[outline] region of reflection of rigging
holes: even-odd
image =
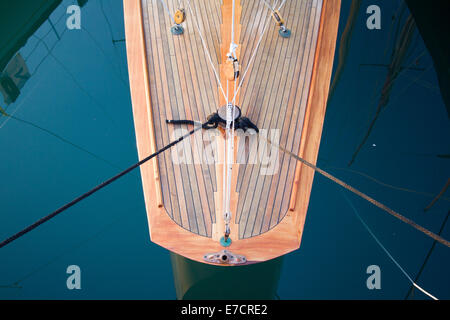
[[[418,32],[414,32],[415,24],[411,15],[401,30],[401,26],[400,22],[407,11],[405,3],[400,1],[400,5],[395,15],[392,20],[391,29],[388,36],[388,40],[385,52],[385,58],[388,51],[388,47],[392,40],[391,35],[394,28],[396,28],[394,39],[394,47],[392,50],[391,61],[388,65],[384,64],[360,64],[359,66],[383,67],[388,69],[388,75],[381,89],[378,82],[375,85],[373,95],[371,99],[370,106],[374,104],[376,93],[381,91],[381,97],[379,100],[377,110],[370,124],[368,132],[355,152],[352,160],[349,165],[353,163],[360,150],[365,143],[380,113],[387,105],[391,104],[395,101],[410,88],[412,84],[417,83],[435,92],[438,91],[433,85],[424,81],[420,82],[420,78],[431,69],[432,66],[425,68],[418,66],[419,59],[426,54],[426,49],[414,60],[410,60],[420,36]],[[330,91],[329,104],[341,74],[345,68],[345,63],[348,53],[347,47],[349,42],[352,28],[352,24],[358,14],[351,9],[358,4],[358,0],[353,0],[347,24],[341,39],[339,55],[339,64],[336,70]],[[450,179],[438,195],[418,191],[394,186],[382,182],[362,172],[344,168],[328,167],[355,173],[371,180],[380,185],[397,190],[419,194],[429,197],[436,197],[426,209],[431,207],[439,198],[442,201],[449,201],[449,197],[444,197],[445,192],[449,186]],[[414,79],[399,93],[392,98],[390,96],[394,82],[398,77],[407,71],[419,71],[420,75]],[[419,272],[413,281],[408,275],[408,278],[412,284],[406,299],[413,293],[415,288],[421,289],[415,286],[437,242],[434,242]],[[448,158],[448,155],[428,154],[423,156],[438,157],[443,159]],[[338,141],[342,133],[345,132],[344,126],[340,126],[338,138],[334,139]],[[449,213],[444,221],[438,234],[441,235],[448,218]],[[402,66],[402,61],[412,61],[409,66]],[[413,33],[415,33],[415,37],[412,41]],[[331,144],[336,147],[339,144]],[[331,163],[327,159],[325,163]],[[332,157],[335,152],[331,152]],[[360,219],[361,223],[365,223]]]
[[[437,298],[425,290],[416,283],[417,278],[415,282],[396,260],[376,236],[371,229],[363,219],[354,205],[351,201],[347,196],[343,190],[340,190],[344,198],[352,209],[354,213],[358,219],[367,231],[376,242],[387,255],[390,259],[398,268],[405,276],[411,283],[411,287],[416,288],[429,297],[434,300],[438,300]]]
[[[50,56],[56,61],[74,83],[105,115],[113,124],[115,124],[113,120],[106,110],[102,103],[100,102],[85,89],[78,80],[71,72],[53,53],[54,50],[65,34],[68,29],[64,27],[62,31],[58,32],[57,28],[64,19],[63,18],[67,15],[65,11],[58,17],[54,23],[50,19],[50,17],[47,18],[50,28],[42,36],[38,36],[36,31],[31,37],[37,40],[34,44],[33,48],[28,52],[24,60],[25,62],[29,62],[31,57],[36,54],[37,49],[42,45],[44,46],[47,52],[38,62],[31,73],[30,77],[36,75],[41,66],[47,59]],[[98,42],[88,30],[83,27],[82,29],[88,36],[104,57],[106,62],[109,64],[113,72],[126,88],[128,88],[128,84],[118,72],[114,67],[112,62],[107,55]],[[46,38],[53,32],[55,33],[57,40],[51,44],[47,44]],[[42,130],[49,132],[51,131],[33,124],[33,126]],[[0,127],[0,128],[12,117],[10,116],[5,119]],[[3,111],[6,112],[10,106],[8,104]],[[9,114],[13,115],[18,110],[16,110]],[[51,134],[54,136],[59,136],[55,134]],[[22,120],[17,118],[18,121]],[[31,124],[28,121],[26,123]],[[74,145],[76,144],[70,143],[70,144]]]
[[[108,27],[109,32],[111,37],[111,39],[114,49],[114,53],[116,57],[119,64],[118,66],[121,80],[125,81],[123,76],[120,61],[122,61],[117,51],[117,48],[115,44],[118,42],[122,42],[119,40],[114,40],[114,35],[113,31],[112,26],[105,11],[103,0],[100,0],[100,8],[103,16]]]
[[[349,54],[350,44],[353,33],[354,26],[357,20],[358,10],[361,4],[361,0],[352,0],[352,2],[346,24],[345,28],[342,34],[339,46],[338,65],[333,77],[328,98],[328,104],[327,109],[328,111],[335,91],[339,84],[339,80],[346,67],[347,58]],[[396,21],[400,21],[405,7],[403,1],[400,1],[399,6],[392,18],[392,21],[388,33],[383,59],[385,59],[389,48],[394,27],[395,27]],[[347,123],[339,127],[339,131],[334,140],[338,142],[341,140],[342,134],[346,131]],[[376,96],[377,88],[379,84],[379,79],[375,84],[373,92],[369,103],[371,106]],[[334,158],[335,148],[332,147],[331,154],[331,158]],[[338,145],[337,143],[332,143],[333,146]],[[326,161],[328,163],[333,159],[331,159]],[[359,82],[355,81],[355,85]]]
[[[431,193],[427,192],[423,192],[402,187],[395,186],[381,181],[363,172],[347,168],[343,168],[331,166],[326,168],[330,169],[339,170],[345,171],[356,174],[368,179],[381,186],[394,190],[422,195],[428,197],[435,197],[435,195]],[[441,195],[440,198],[441,199],[445,201],[450,202],[450,198]]]
[[[414,283],[418,281],[424,269],[436,246],[437,242],[433,240],[433,243],[421,267],[414,280]],[[446,216],[446,217],[441,225],[438,235],[441,235],[448,220],[450,214],[449,210]],[[415,287],[416,286],[412,285],[411,286],[406,296],[405,295],[405,300],[409,299],[410,296],[414,296],[414,291]]]
[[[13,58],[9,64],[14,63],[23,69],[28,70],[26,67],[26,62],[31,62],[33,55],[36,55],[39,47],[43,45],[47,52],[37,63],[32,72],[28,75],[26,79],[22,81],[15,92],[15,98],[10,102],[15,102],[20,93],[20,89],[24,86],[26,80],[35,75],[36,75],[43,63],[44,63],[50,55],[66,73],[79,89],[85,93],[96,106],[100,108],[112,122],[112,119],[106,112],[102,104],[98,101],[87,91],[70,71],[53,53],[54,49],[62,40],[68,29],[64,27],[59,33],[57,29],[61,22],[65,22],[63,18],[67,15],[65,11],[53,23],[50,17],[46,19],[50,26],[49,30],[45,31],[41,36],[37,36],[38,30],[29,38],[37,40],[36,42],[28,45],[32,48],[26,55],[24,59],[18,54]],[[0,107],[0,116],[5,118],[0,127],[1,128],[11,119],[39,130],[56,138],[62,142],[79,150],[101,161],[114,168],[119,168],[117,165],[102,157],[69,140],[58,134],[31,121],[15,116],[21,104],[17,106],[13,112],[7,112],[10,106],[7,104],[4,108]],[[112,68],[111,69],[118,78],[128,88],[127,83],[118,74],[112,65],[111,61],[107,59],[107,55],[100,45],[86,28],[81,29],[86,33],[103,55]],[[53,32],[57,39],[51,44],[47,44],[46,39]],[[27,95],[30,95],[33,90],[30,90]],[[9,68],[7,66],[5,70]]]
[[[331,97],[333,96],[334,92],[342,74],[345,68],[346,63],[351,39],[358,14],[359,10],[362,0],[353,0],[351,6],[349,16],[339,44],[339,50],[338,65],[330,87],[328,101],[331,101]]]
[[[66,144],[67,144],[85,153],[90,155],[98,160],[99,160],[105,163],[114,168],[121,169],[116,165],[114,164],[100,156],[76,144],[54,132],[45,128],[34,123],[18,117],[12,114],[8,114],[1,106],[0,109],[0,114],[4,116],[33,127],[54,137]]]
[[[396,42],[388,69],[388,73],[381,92],[381,96],[374,116],[364,137],[354,153],[351,160],[348,165],[351,167],[360,151],[367,141],[370,135],[381,112],[386,108],[389,103],[390,95],[393,88],[394,82],[404,68],[402,66],[408,52],[415,29],[415,23],[413,17],[409,16],[402,30],[400,37]]]

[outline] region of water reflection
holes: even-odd
[[[28,32],[18,48],[2,55],[0,142],[2,161],[0,168],[0,238],[5,237],[132,162],[137,158],[129,94],[121,1],[47,1],[50,8]],[[448,239],[448,178],[450,174],[448,163],[450,129],[448,121],[448,56],[439,52],[448,48],[445,33],[429,32],[431,6],[414,1],[379,2],[382,12],[382,29],[370,31],[365,28],[366,10],[372,1],[343,1],[338,52],[318,164],[394,208],[400,208],[412,218]],[[75,262],[85,267],[87,287],[80,295],[85,298],[175,298],[168,252],[149,242],[140,178],[137,174],[115,186],[46,227],[0,253],[0,298],[74,298],[62,285],[65,281],[65,266]],[[286,256],[279,287],[279,295],[282,299],[315,298],[395,298],[412,297],[411,286],[363,229],[336,187],[316,176],[301,250]],[[440,298],[449,298],[450,276],[447,271],[450,258],[448,250],[393,221],[368,204],[349,195],[349,200],[384,245],[415,280]],[[383,290],[376,292],[365,289],[365,268],[372,263],[380,264],[383,275]],[[83,3],[81,31],[66,29],[67,6]],[[13,8],[10,3],[8,8],[0,11],[11,13]],[[425,298],[416,291],[415,298]],[[441,22],[435,14],[434,23]],[[111,279],[118,279],[114,286]]]

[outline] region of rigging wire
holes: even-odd
[[[217,72],[208,49],[206,45],[205,41],[201,32],[198,24],[196,15],[194,15],[190,2],[189,0],[188,2],[188,6],[194,21],[194,24],[200,37],[204,50],[209,60],[210,66],[213,71],[220,89],[225,99],[227,101],[227,97],[224,90]],[[165,0],[160,0],[163,1]]]
[[[341,191],[343,196],[359,220],[368,232],[377,243],[388,256],[391,260],[400,270],[411,283],[414,287],[418,289],[426,295],[434,300],[438,300],[437,298],[425,290],[414,282],[414,281],[395,259],[380,241],[375,235],[370,228],[362,218],[353,204],[342,189],[339,190]]]
[[[271,16],[269,15],[265,26],[259,38],[255,49],[252,55],[239,83],[239,85],[234,95],[233,100],[232,100],[234,105],[238,93],[242,86],[245,79],[245,77],[254,59],[259,48],[260,44],[267,29],[270,24],[270,22]],[[281,9],[285,3],[286,2],[281,2],[283,3],[279,6],[278,10],[282,10]],[[278,4],[278,0],[275,1],[274,8]]]
[[[273,6],[269,5],[271,4],[269,3],[265,0],[261,0],[268,8],[271,12],[275,12],[275,9],[278,2],[278,0],[276,0],[276,1]],[[285,4],[286,0],[283,0],[283,1],[280,6],[279,6],[277,10],[280,10],[283,5]]]
[[[168,15],[172,21],[173,24],[177,24],[175,22],[175,20],[166,4],[164,0],[160,0],[161,3],[166,11]]]

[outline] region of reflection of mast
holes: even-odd
[[[30,74],[26,64],[20,53],[17,53],[11,60],[6,67],[0,74],[0,93],[3,95],[5,104],[9,104],[15,102],[20,94],[20,89],[22,89],[26,82],[30,78]]]
[[[328,102],[333,95],[335,90],[335,89],[345,67],[346,59],[347,59],[350,42],[354,27],[358,14],[361,3],[361,0],[353,0],[351,6],[348,19],[344,30],[342,34],[339,46],[339,50],[338,65],[336,70],[335,75],[331,84],[328,99]]]
[[[400,37],[396,42],[390,63],[388,67],[388,73],[381,92],[381,97],[375,114],[370,124],[366,134],[354,153],[351,160],[348,165],[351,166],[355,160],[359,152],[366,142],[369,137],[382,110],[388,105],[390,96],[393,86],[395,80],[403,68],[402,65],[406,57],[406,54],[411,43],[411,40],[415,30],[415,23],[413,18],[410,14],[403,28]]]

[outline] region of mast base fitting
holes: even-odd
[[[220,119],[219,123],[222,127],[226,127],[227,121],[227,105],[223,105],[225,106],[220,107],[217,113],[218,113]],[[234,110],[234,119],[228,119],[231,121],[237,121],[241,116],[241,111],[239,107],[235,105],[233,107],[232,116]]]
[[[228,237],[228,238],[226,241],[224,237],[221,237],[220,242],[220,244],[224,247],[228,247],[230,246],[232,242],[231,238]]]
[[[240,108],[234,104],[233,108],[234,112],[235,130],[240,129],[246,132],[250,129],[254,130],[254,132],[259,133],[259,129],[246,117],[242,117],[242,113]],[[217,124],[222,128],[226,128],[227,122],[227,105],[220,107],[218,111],[214,114],[217,118]],[[234,119],[229,119],[232,120]]]
[[[184,30],[182,26],[180,25],[175,25],[173,26],[172,26],[170,30],[173,35],[180,35],[184,33]]]
[[[291,35],[291,30],[284,28],[286,29],[280,29],[279,31],[279,35],[284,38],[289,38]]]

